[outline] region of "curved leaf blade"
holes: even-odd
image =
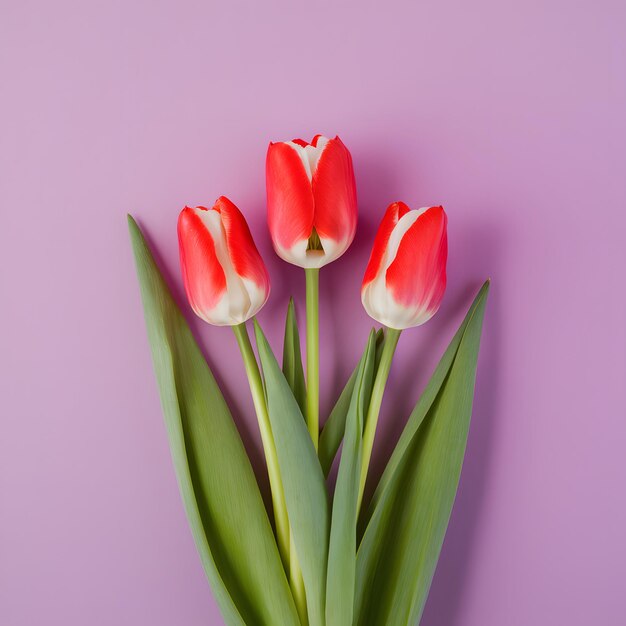
[[[416,624],[421,617],[442,545],[456,493],[467,439],[472,406],[477,359],[485,307],[489,286],[487,282],[480,291],[411,416],[379,484],[370,511],[370,517],[357,556],[357,625],[395,624]]]
[[[191,529],[207,576],[226,623],[230,625],[261,624],[272,626],[278,622],[297,626],[299,622],[268,517],[249,461],[229,410],[206,362],[182,314],[173,299],[136,222],[129,216],[129,229],[140,285],[148,334],[172,456],[180,490]]]
[[[285,331],[283,349],[283,372],[295,397],[302,414],[304,415],[306,402],[306,385],[302,362],[299,332],[295,312],[293,297],[289,302],[285,326]]]
[[[292,533],[305,585],[308,614],[311,626],[324,626],[325,586],[327,567],[330,516],[324,476],[304,419],[287,381],[259,325],[255,320],[256,341],[264,375],[269,415],[274,438]]]
[[[374,371],[376,347],[376,335],[372,331],[357,370],[354,388],[346,421],[346,429],[333,502],[328,561],[326,619],[327,626],[342,626],[352,624],[354,604],[356,564],[358,501],[360,481],[362,449],[362,439],[365,414],[371,393]]]
[[[411,443],[425,416],[437,397],[456,357],[461,341],[465,335],[469,323],[474,317],[478,306],[486,299],[489,288],[489,280],[481,288],[476,296],[465,317],[443,355],[410,416],[380,480],[368,509],[368,513],[365,520],[370,518],[379,501],[385,492],[388,484],[395,473],[398,466],[406,454],[406,449]]]

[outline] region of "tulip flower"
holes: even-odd
[[[270,286],[268,273],[255,245],[245,219],[237,207],[228,198],[221,196],[211,209],[200,207],[183,209],[178,220],[178,230],[181,266],[185,288],[190,304],[197,315],[210,324],[235,326],[251,318],[263,307],[269,295]]]
[[[307,423],[315,448],[319,443],[319,269],[342,255],[353,241],[357,220],[356,189],[351,155],[339,138],[329,139],[317,134],[310,143],[300,139],[284,142],[270,143],[267,154],[266,169],[268,221],[274,247],[278,255],[288,262],[304,268],[306,277],[307,343]]]
[[[420,325],[429,320],[439,308],[446,286],[447,238],[447,217],[442,207],[438,206],[411,210],[402,202],[394,202],[388,208],[379,227],[362,284],[361,295],[364,307],[370,316],[388,327],[379,364],[374,382],[363,434],[363,448],[360,489],[358,504],[360,506],[364,490],[381,404],[393,357],[402,329]]]
[[[184,283],[189,301],[195,313],[208,323],[220,326],[232,326],[242,355],[257,417],[268,470],[279,550],[285,566],[289,566],[289,525],[277,457],[264,395],[262,379],[245,324],[253,316],[263,307],[269,295],[270,287],[268,272],[252,238],[247,222],[237,207],[227,198],[222,195],[211,209],[199,206],[195,208],[185,207],[180,214],[178,224],[180,259]]]
[[[274,247],[278,255],[288,262],[304,268],[320,268],[341,256],[353,241],[357,219],[356,190],[351,155],[338,136],[332,140],[317,134],[310,143],[298,138],[288,142],[269,143],[266,168],[268,215],[269,227]]]
[[[380,225],[363,281],[361,295],[363,304],[369,316],[391,328],[404,329],[423,324],[431,318],[439,308],[446,286],[447,236],[447,218],[442,206],[411,210],[401,201],[390,205]]]

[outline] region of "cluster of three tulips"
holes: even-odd
[[[270,144],[267,155],[267,194],[268,224],[275,252],[286,261],[304,268],[306,277],[306,418],[309,432],[317,450],[319,433],[319,352],[318,283],[319,269],[340,257],[354,240],[357,221],[356,188],[351,155],[339,138],[329,139],[318,135],[309,143],[300,139]],[[178,223],[181,267],[187,296],[195,313],[209,324],[233,327],[244,360],[257,415],[268,469],[279,549],[283,558],[290,553],[290,531],[261,377],[245,325],[263,306],[271,293],[269,275],[242,214],[228,198],[220,197],[212,207],[183,208]],[[401,330],[425,323],[438,309],[445,289],[447,249],[447,217],[441,206],[411,210],[402,202],[394,202],[386,210],[375,238],[361,288],[362,302],[367,314],[388,328],[364,427],[359,507],[361,502],[384,390],[393,356]],[[297,604],[303,604],[303,586],[293,557],[290,561],[292,586]]]

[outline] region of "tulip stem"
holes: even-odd
[[[308,429],[315,448],[318,449],[319,429],[319,268],[305,268],[306,284],[306,340],[307,376],[306,417]]]
[[[401,330],[388,328],[386,332],[380,362],[377,369],[366,419],[363,436],[363,448],[357,513],[361,506],[366,482],[381,405],[393,358],[401,332]]]
[[[272,433],[262,380],[257,361],[253,351],[245,322],[232,327],[242,355],[256,413],[268,471],[279,552],[286,571],[290,570],[290,530],[284,494],[278,463],[276,449]]]

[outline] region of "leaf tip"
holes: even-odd
[[[131,213],[127,213],[127,219],[128,229],[134,246],[138,241],[142,241],[144,238],[143,234],[137,222]]]
[[[287,311],[287,322],[292,323],[294,319],[295,321],[295,304],[293,296],[291,296],[289,300]]]
[[[134,218],[129,212],[127,218],[128,229],[130,237],[131,245],[136,256],[141,247],[146,245],[145,242],[142,231]]]
[[[255,336],[257,344],[258,347],[259,343],[265,340],[265,337],[262,330],[260,325],[257,320],[256,317],[253,317],[252,320],[254,328]]]
[[[491,283],[491,278],[487,278],[481,287],[476,297],[477,300],[487,295],[490,289]]]
[[[489,293],[491,285],[491,278],[488,278],[485,282],[482,289],[484,291],[485,297]]]

